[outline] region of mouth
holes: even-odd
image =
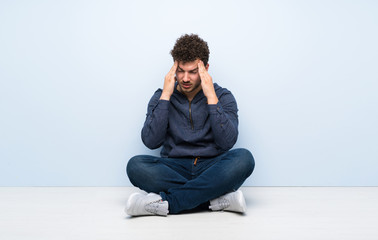
[[[191,87],[191,84],[187,84],[183,83],[182,86],[183,88],[187,89]]]

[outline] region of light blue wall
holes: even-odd
[[[215,81],[233,92],[239,103],[240,117],[240,136],[236,146],[250,149],[256,158],[256,170],[245,186],[378,186],[378,1],[203,1],[74,1],[0,1],[0,186],[130,186],[124,169],[128,159],[135,154],[159,154],[143,146],[140,136],[148,100],[156,89],[163,86],[163,78],[173,63],[169,53],[176,39],[184,33],[197,33],[207,41],[210,47],[210,73]]]

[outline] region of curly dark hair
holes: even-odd
[[[209,50],[207,43],[196,34],[186,34],[181,36],[181,37],[177,39],[173,49],[172,49],[170,53],[172,56],[174,60],[181,61],[185,63],[194,61],[195,60],[199,58],[203,61],[205,66],[207,65],[209,58],[210,51]]]

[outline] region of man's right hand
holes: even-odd
[[[178,66],[178,62],[176,61],[175,60],[174,64],[168,73],[165,77],[163,90],[161,95],[160,100],[167,100],[169,101],[171,96],[173,93],[176,80],[175,74]]]

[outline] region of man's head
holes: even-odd
[[[171,52],[173,59],[178,62],[178,65],[176,73],[176,79],[178,83],[178,89],[183,93],[190,99],[197,93],[201,90],[201,81],[198,69],[198,59],[202,60],[205,66],[206,70],[208,70],[209,49],[207,43],[196,35],[192,34],[190,35],[186,34],[177,39],[176,43],[174,47]]]
[[[171,51],[171,54],[174,60],[180,62],[184,63],[192,62],[198,59],[202,60],[205,66],[207,65],[209,58],[209,54],[210,52],[207,43],[197,35],[195,34],[186,34],[177,39],[177,40],[174,47]]]

